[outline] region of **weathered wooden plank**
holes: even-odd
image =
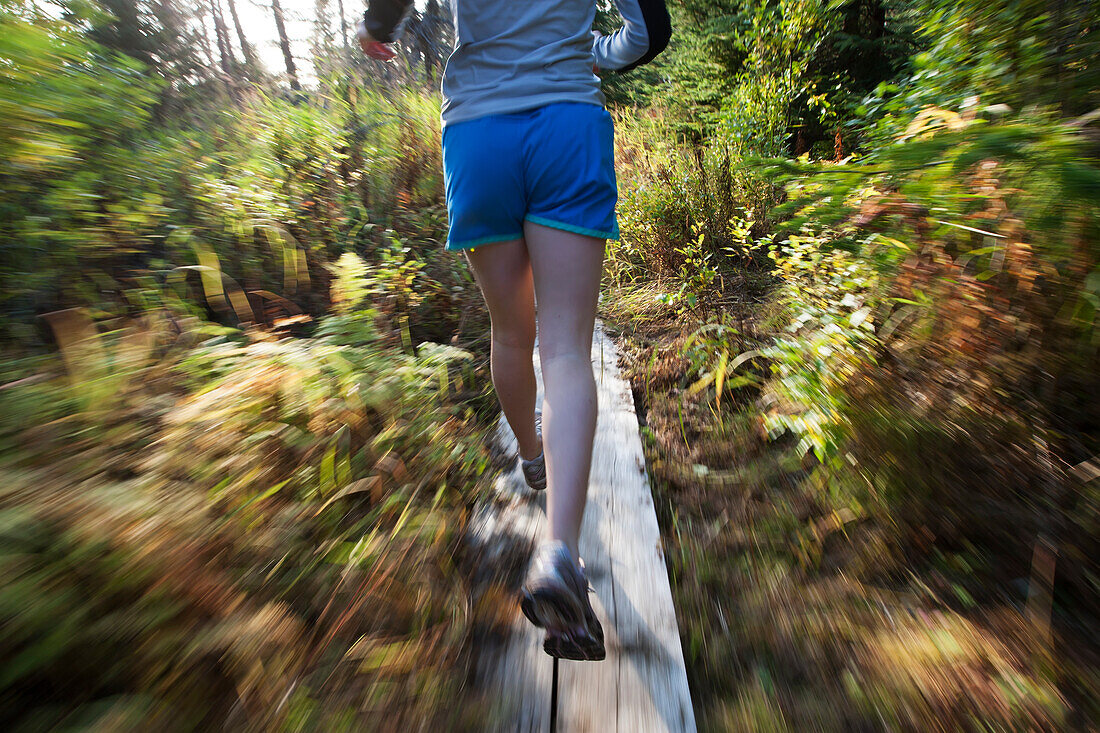
[[[615,346],[601,328],[597,326],[593,346],[600,405],[583,545],[607,548],[610,560],[607,570],[591,578],[592,585],[608,610],[608,659],[602,663],[562,663],[559,698],[575,697],[563,719],[562,731],[612,731],[645,733],[663,731],[695,731],[695,725],[670,589],[629,385],[620,377]],[[607,677],[616,679],[615,696],[600,695]],[[613,725],[605,711],[614,710]]]
[[[510,625],[510,633],[494,646],[480,650],[480,675],[483,687],[491,701],[499,704],[499,719],[488,721],[485,729],[502,733],[549,733],[552,661],[542,650],[542,632],[530,624],[516,605]],[[477,529],[486,553],[482,563],[506,562],[503,558],[495,558],[492,554],[512,552],[517,544],[530,550],[545,533],[545,496],[531,491],[525,484],[517,463],[511,470],[502,474],[495,483],[492,503],[480,515]],[[496,438],[499,448],[508,456],[516,456],[516,441],[502,416]]]
[[[608,656],[602,663],[561,661],[558,697],[558,730],[562,733],[696,731],[674,610],[629,384],[620,377],[615,347],[598,324],[592,354],[599,394],[599,412],[587,509],[579,548],[595,592],[593,602],[605,628]],[[527,694],[527,705],[519,705],[498,730],[540,730],[532,725],[548,725],[549,692],[542,692],[551,675],[550,661],[541,650],[542,634],[518,617],[514,637],[499,659],[499,668],[484,671],[492,692],[506,699]],[[512,531],[520,525],[531,539],[542,537],[544,518],[530,515],[532,502],[513,497],[507,507],[515,516],[508,521]],[[513,476],[520,482],[510,487],[514,497],[525,495],[521,477]],[[545,717],[538,717],[537,706],[545,707]]]

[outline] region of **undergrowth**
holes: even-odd
[[[439,98],[418,88],[320,90],[288,97],[265,85],[189,108],[187,118],[157,119],[158,81],[83,33],[90,5],[61,22],[18,2],[2,9],[0,135],[0,249],[0,343],[0,575],[5,583],[0,608],[0,717],[11,730],[474,730],[487,708],[465,686],[472,662],[471,561],[465,539],[467,518],[488,468],[487,427],[496,414],[486,387],[484,313],[462,261],[441,250],[445,221],[438,148]]]
[[[1091,117],[1066,122],[1036,109],[1016,115],[971,104],[960,111],[927,107],[866,159],[826,162],[765,160],[730,156],[720,136],[699,149],[670,150],[638,129],[621,145],[635,151],[624,186],[624,240],[612,254],[604,313],[624,335],[651,475],[656,487],[696,711],[703,728],[717,730],[1081,730],[1097,719],[1098,652],[1094,638],[1100,585],[1092,564],[1099,516],[1093,456],[1098,452],[1096,296],[1097,182]],[[764,205],[745,193],[763,175],[774,187]],[[708,161],[719,161],[729,175],[722,188],[703,172]],[[719,230],[738,234],[736,246],[717,246]]]
[[[487,465],[484,376],[470,354],[453,347],[424,343],[411,352],[385,345],[362,265],[344,260],[338,274],[343,303],[308,339],[217,329],[171,311],[150,311],[143,319],[96,324],[78,310],[53,319],[64,351],[35,375],[0,389],[3,404],[0,557],[4,574],[2,716],[14,729],[79,728],[198,730],[224,726],[255,730],[463,729],[473,726],[479,702],[461,693],[469,660],[469,564],[464,545],[465,523]]]

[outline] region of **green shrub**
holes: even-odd
[[[5,254],[0,270],[0,340],[41,346],[34,316],[72,306],[92,306],[118,316],[130,312],[130,304],[118,295],[138,277],[160,279],[179,266],[216,267],[254,301],[276,302],[269,294],[289,299],[295,307],[319,316],[328,304],[324,266],[345,251],[371,252],[388,241],[387,230],[426,243],[417,260],[444,260],[432,273],[450,289],[459,279],[452,257],[438,252],[445,230],[439,150],[439,99],[415,89],[358,93],[347,100],[315,95],[289,100],[253,89],[235,107],[199,109],[203,125],[167,124],[153,117],[158,88],[137,62],[101,47],[82,34],[81,14],[94,13],[91,5],[63,21],[43,16],[21,2],[0,10],[4,30],[0,56],[8,61],[0,71],[0,183],[6,194],[0,208],[0,248]]]
[[[678,147],[667,139],[669,128],[658,112],[642,117],[619,116],[617,122],[619,174],[619,217],[622,240],[609,246],[609,273],[612,280],[621,283],[653,278],[687,284],[687,289],[695,300],[726,271],[758,263],[761,251],[757,239],[762,233],[775,188],[732,157],[730,148],[719,142],[709,146]],[[687,281],[702,278],[692,285]]]

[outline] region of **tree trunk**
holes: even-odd
[[[230,87],[231,79],[227,73],[219,73],[219,65],[215,58],[210,42],[210,30],[207,24],[205,11],[209,6],[198,4],[197,9],[199,22],[201,26],[201,33],[199,33],[200,42],[207,59],[209,72],[214,82],[221,81],[220,85],[215,84],[215,89],[223,89],[230,100],[234,100],[234,93]],[[220,51],[221,47],[220,39],[218,39],[215,25],[215,35]]]
[[[285,28],[283,11],[279,0],[272,0],[272,5],[277,29],[280,41],[280,45],[284,58],[291,87],[295,91],[300,91],[301,87],[297,77],[296,69],[291,51],[289,39]]]
[[[260,67],[259,62],[253,47],[246,38],[237,12],[235,0],[227,0],[230,12],[246,64],[250,72],[254,74],[259,71]]]
[[[210,42],[210,32],[206,20],[206,14],[200,6],[198,10],[198,17],[202,32],[198,34],[201,47],[205,54],[209,71],[212,76],[217,76],[217,63],[214,57]]]
[[[231,45],[228,33],[221,11],[220,4],[215,0],[210,0],[210,4],[214,22],[218,47],[223,71],[229,78],[234,78],[237,65]]]
[[[443,17],[438,0],[428,0],[422,15],[423,25],[423,38],[426,76],[431,83],[434,79],[434,70],[441,67],[449,51],[445,38],[447,24]]]
[[[338,9],[340,16],[340,22],[343,45],[346,49],[349,45],[347,27],[347,22],[345,12],[344,4],[343,0],[337,0],[338,4]]]
[[[334,44],[332,29],[331,6],[328,0],[315,0],[315,13],[311,43],[315,73],[318,80],[329,78],[333,59],[332,49]]]

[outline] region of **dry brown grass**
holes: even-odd
[[[648,467],[655,484],[696,711],[704,730],[809,730],[1064,730],[1093,714],[1081,691],[1089,688],[1088,656],[1068,652],[1084,640],[1068,618],[1056,618],[1053,639],[1024,610],[1024,597],[1010,592],[1012,578],[1029,573],[1030,549],[1024,503],[1009,513],[988,514],[994,506],[1008,506],[998,483],[1004,472],[1036,472],[1033,453],[1012,458],[1018,439],[1009,422],[984,435],[973,425],[964,444],[951,432],[928,434],[925,444],[910,445],[913,465],[924,456],[921,483],[941,493],[890,493],[898,480],[845,471],[806,462],[788,441],[768,442],[753,406],[751,390],[716,405],[711,393],[690,394],[691,374],[681,346],[695,324],[682,324],[679,330],[644,319],[620,321],[629,355],[624,363],[642,405]],[[893,412],[860,425],[859,436],[872,441],[872,422],[895,432],[877,447],[893,455],[914,436],[904,419]],[[982,494],[1001,503],[974,501],[969,514],[936,512],[934,507],[959,506]],[[859,467],[876,466],[871,442],[853,447]],[[942,455],[954,435],[956,456],[971,463],[968,482],[958,483],[963,464]],[[920,529],[933,520],[953,526],[954,538]],[[974,446],[995,438],[1006,448],[975,453]],[[941,410],[935,417],[941,426],[955,419]],[[860,414],[874,415],[873,404],[863,401]],[[1018,553],[1003,543],[1014,532]],[[940,453],[933,471],[926,458]]]

